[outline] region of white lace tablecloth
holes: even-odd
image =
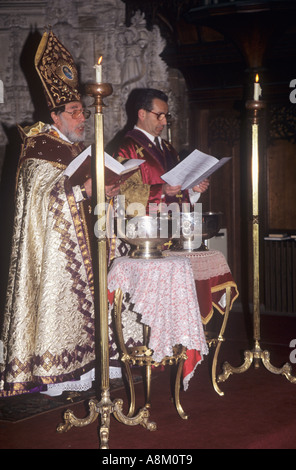
[[[198,281],[205,280],[217,277],[222,276],[229,273],[230,269],[226,260],[224,256],[221,252],[216,250],[208,251],[199,251],[194,252],[178,251],[168,251],[170,250],[162,252],[164,256],[180,256],[188,258],[191,262],[193,271],[194,279]]]
[[[165,257],[180,257],[189,259],[191,263],[196,286],[197,295],[203,323],[206,324],[211,320],[214,311],[213,306],[222,314],[224,314],[226,305],[226,287],[231,286],[231,301],[230,310],[239,293],[228,264],[224,256],[221,252],[216,250],[188,252],[184,251],[166,251],[162,252]]]
[[[154,351],[153,356],[156,361],[161,361],[164,357],[173,355],[173,346],[181,344],[190,350],[198,350],[201,356],[208,353],[208,348],[204,334],[191,264],[189,259],[185,257],[173,257],[158,259],[135,259],[124,257],[116,259],[108,275],[108,291],[112,292],[119,288],[125,293],[129,293],[131,302],[134,306],[133,310],[141,315],[141,322],[151,327],[149,346]]]

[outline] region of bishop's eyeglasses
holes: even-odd
[[[146,110],[146,111],[151,113],[155,115],[156,115],[158,120],[161,121],[165,118],[167,119],[165,120],[169,120],[171,119],[171,115],[170,113],[166,113],[160,112],[158,113],[151,110]]]
[[[71,115],[72,119],[77,119],[83,114],[85,119],[88,119],[90,117],[91,113],[91,111],[86,109],[77,109],[71,112],[67,111],[63,111]]]

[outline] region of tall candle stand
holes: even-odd
[[[97,260],[98,264],[96,272],[97,274],[96,287],[98,284],[98,300],[95,305],[95,310],[96,322],[99,330],[96,334],[96,338],[99,337],[99,346],[98,348],[100,365],[101,401],[99,402],[95,399],[89,400],[89,415],[84,419],[77,418],[71,410],[67,410],[64,414],[64,422],[58,426],[58,432],[64,432],[69,430],[72,426],[83,427],[92,423],[101,415],[100,430],[100,449],[108,449],[110,421],[110,417],[112,413],[118,421],[124,424],[133,426],[140,424],[147,429],[151,431],[156,429],[155,423],[149,421],[149,412],[147,408],[142,408],[136,416],[132,417],[125,416],[122,411],[123,405],[123,399],[116,399],[112,402],[110,398],[109,367],[109,346],[108,323],[107,268],[107,244],[106,231],[101,220],[103,215],[101,209],[105,207],[105,179],[104,175],[105,171],[104,159],[103,110],[104,105],[103,98],[112,94],[113,90],[111,84],[105,83],[86,84],[86,93],[94,98],[95,116],[95,181],[97,212],[97,223],[101,230],[98,230],[98,256]]]
[[[244,363],[238,367],[233,367],[227,361],[223,365],[223,373],[218,376],[218,382],[225,382],[231,374],[235,373],[239,374],[248,370],[253,362],[255,368],[259,368],[260,360],[267,370],[278,375],[283,375],[292,383],[296,383],[296,378],[291,375],[292,367],[289,363],[285,363],[282,368],[277,368],[272,365],[270,361],[270,353],[266,350],[262,350],[260,346],[260,294],[259,271],[259,116],[260,112],[265,106],[265,102],[254,99],[246,102],[246,107],[251,114],[252,130],[252,234],[253,256],[253,334],[254,346],[251,351],[247,350],[244,353]]]

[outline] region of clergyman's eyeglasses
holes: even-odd
[[[171,114],[169,113],[164,113],[162,112],[158,113],[151,110],[146,110],[146,111],[151,113],[155,115],[156,115],[158,120],[161,121],[165,118],[167,119],[165,120],[170,120],[171,118]]]
[[[91,113],[91,111],[86,109],[78,109],[71,112],[68,111],[64,111],[72,116],[72,119],[77,119],[83,114],[85,119],[88,119],[90,117]]]

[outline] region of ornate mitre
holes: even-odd
[[[42,38],[35,56],[35,67],[41,79],[49,108],[52,109],[66,104],[73,101],[78,101],[82,98],[78,90],[78,77],[77,70],[72,57],[68,50],[63,46],[51,30],[49,33],[45,32]]]

